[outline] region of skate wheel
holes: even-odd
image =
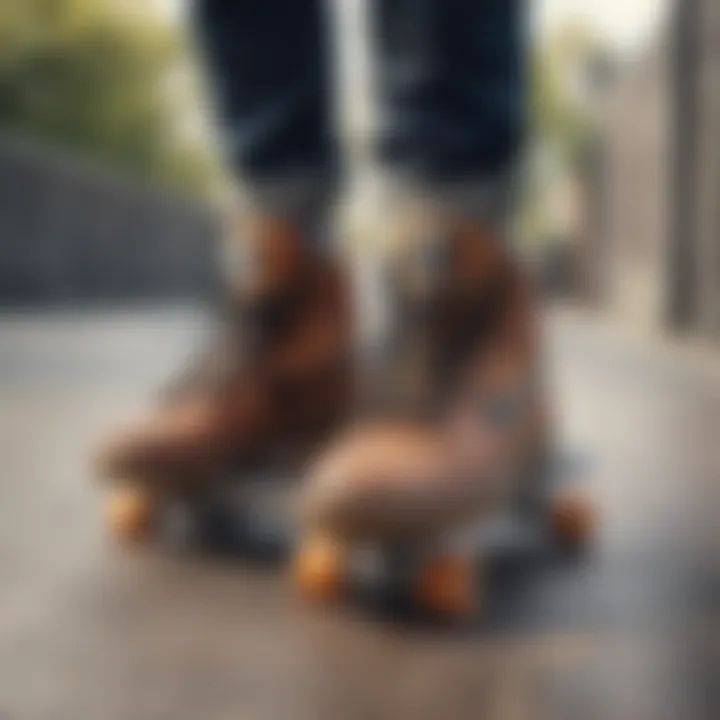
[[[448,619],[465,619],[476,612],[479,605],[473,561],[468,557],[443,556],[432,560],[421,570],[416,589],[415,599],[422,609],[434,615]]]
[[[594,532],[596,523],[596,511],[594,506],[588,498],[578,493],[557,498],[553,502],[551,513],[552,530],[556,540],[564,549],[573,550],[581,549],[587,545]]]
[[[111,533],[116,537],[125,542],[140,542],[146,540],[151,536],[156,514],[156,501],[149,492],[137,486],[129,485],[115,490],[108,501],[107,512],[107,520]]]
[[[330,538],[320,537],[306,541],[297,554],[293,570],[295,583],[304,597],[315,602],[332,602],[341,599],[345,591],[347,575],[346,570],[346,553],[338,542]]]

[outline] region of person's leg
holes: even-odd
[[[208,70],[218,115],[222,149],[253,200],[297,204],[324,201],[333,189],[337,171],[337,156],[332,125],[329,49],[327,30],[328,20],[322,0],[196,0],[195,17],[200,49]]]
[[[527,78],[529,37],[528,8],[525,0],[378,0],[373,7],[378,58],[377,81],[381,102],[379,154],[400,193],[399,212],[403,214],[403,199],[410,199],[412,208],[404,213],[417,215],[418,204],[437,216],[433,232],[433,218],[404,222],[405,247],[416,253],[427,242],[442,249],[431,254],[436,266],[426,269],[436,283],[446,282],[451,296],[465,281],[474,287],[457,306],[458,327],[470,323],[458,332],[461,338],[475,338],[475,342],[455,342],[444,348],[441,336],[448,337],[447,318],[437,338],[427,323],[422,333],[428,357],[427,379],[439,402],[447,391],[442,381],[466,371],[473,377],[488,377],[486,392],[492,394],[496,369],[511,364],[519,371],[519,393],[537,377],[536,302],[532,284],[504,235],[513,208],[514,188],[526,126],[528,98]],[[414,261],[405,257],[398,278],[406,276]],[[446,262],[437,266],[437,258],[444,255]],[[408,355],[417,359],[418,353],[411,348]],[[396,297],[405,291],[394,288]]]
[[[517,275],[506,268],[516,264],[502,235],[510,209],[514,175],[522,143],[526,119],[526,17],[524,0],[376,0],[372,6],[373,36],[377,48],[376,83],[380,101],[378,151],[395,192],[388,216],[399,216],[391,242],[399,242],[403,252],[391,289],[399,307],[409,301],[401,297],[413,276],[423,275],[431,287],[443,282],[442,272],[449,272],[447,292],[455,292],[462,281],[473,283],[473,308],[456,308],[471,319],[490,314],[490,309],[478,307],[484,293],[488,303],[500,303],[493,296],[511,291],[497,288],[506,276]],[[439,363],[428,356],[444,355],[442,366],[429,374],[449,377],[448,364],[458,370],[466,359],[458,348],[444,350],[426,336],[422,342],[430,365]],[[406,352],[415,364],[419,353],[412,347]],[[471,251],[465,248],[469,234],[476,238],[470,242]],[[472,267],[476,277],[468,277]],[[466,327],[460,335],[470,334]],[[427,336],[427,328],[418,335]]]
[[[330,119],[329,64],[322,0],[200,0],[196,6],[196,16],[219,111],[222,143],[241,185],[242,206],[233,216],[220,256],[226,314],[222,337],[201,356],[201,362],[184,373],[146,420],[135,423],[113,437],[101,451],[100,471],[111,480],[140,485],[141,493],[120,494],[119,511],[111,515],[118,531],[126,536],[149,524],[150,505],[156,506],[158,492],[190,492],[200,506],[228,475],[241,478],[249,463],[272,458],[281,449],[295,448],[299,463],[345,414],[351,389],[349,355],[351,324],[346,276],[324,239],[323,224],[337,181],[337,162]]]
[[[496,195],[505,193],[524,134],[526,112],[525,60],[527,42],[524,0],[376,0],[373,6],[373,36],[376,46],[376,83],[381,104],[380,119],[379,153],[391,176],[435,197],[449,195],[473,205],[474,212],[499,202]]]

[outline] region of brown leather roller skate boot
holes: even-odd
[[[348,587],[353,553],[361,546],[374,548],[393,581],[401,577],[406,595],[426,610],[447,617],[466,616],[479,605],[474,546],[468,546],[467,530],[485,517],[535,494],[526,471],[543,457],[549,439],[546,402],[541,382],[537,302],[532,283],[497,233],[475,221],[433,213],[416,213],[403,229],[389,279],[397,322],[377,421],[369,421],[334,444],[310,473],[302,506],[307,542],[301,545],[296,564],[296,579],[304,593],[317,599],[338,597],[339,588]]]
[[[186,505],[198,504],[231,475],[235,480],[257,464],[283,456],[300,463],[346,415],[352,390],[350,348],[352,330],[350,289],[336,259],[313,238],[306,238],[293,223],[274,217],[244,218],[227,241],[226,265],[230,266],[227,317],[223,339],[167,392],[148,417],[115,434],[100,452],[99,467],[101,476],[116,483],[117,493],[110,502],[110,521],[116,534],[127,538],[146,537],[156,529],[166,500],[182,498]]]

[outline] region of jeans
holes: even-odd
[[[523,0],[370,0],[373,67],[380,119],[376,146],[378,155],[391,172],[428,186],[491,182],[510,170],[524,133],[525,48]],[[197,27],[215,88],[228,156],[243,179],[258,186],[290,185],[294,182],[333,182],[339,174],[340,162],[332,120],[332,62],[329,38],[330,19],[323,0],[195,0]]]

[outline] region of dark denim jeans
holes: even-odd
[[[524,88],[525,23],[523,0],[370,0],[373,66],[380,111],[378,153],[393,173],[410,176],[432,187],[436,183],[486,182],[507,172],[515,157],[524,131]],[[288,183],[298,180],[334,178],[339,167],[331,109],[332,62],[328,35],[331,23],[324,0],[197,0],[196,8],[201,40],[214,82],[229,155],[244,178],[259,184]]]

